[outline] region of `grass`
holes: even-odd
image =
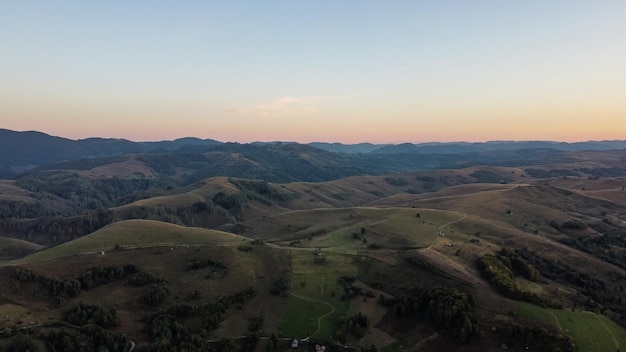
[[[281,327],[282,333],[288,336],[298,338],[304,338],[314,334],[318,328],[318,318],[332,311],[331,308],[326,305],[321,303],[303,299],[292,295],[289,299],[288,308],[286,313],[283,318],[283,323]]]
[[[86,254],[118,248],[128,248],[187,245],[232,245],[241,243],[241,237],[221,231],[185,227],[161,222],[146,220],[128,220],[112,224],[91,234],[77,239],[33,254],[18,260],[14,263],[19,264],[81,254]]]
[[[225,336],[240,336],[247,333],[247,320],[254,316],[263,316],[266,322],[265,327],[269,333],[278,332],[278,325],[287,306],[287,299],[269,295],[270,286],[278,274],[288,269],[285,250],[263,245],[254,246],[251,252],[238,251],[235,246],[197,245],[188,247],[180,246],[171,251],[169,247],[161,248],[143,248],[131,250],[112,250],[103,256],[99,254],[73,256],[29,263],[25,267],[48,277],[61,277],[76,276],[93,267],[117,266],[131,263],[136,265],[142,270],[165,279],[172,292],[160,308],[164,309],[174,304],[182,303],[199,304],[209,302],[222,295],[239,292],[254,286],[258,294],[241,307],[232,307],[224,316],[224,320],[213,334],[218,339]],[[39,283],[21,283],[19,288],[14,288],[11,268],[0,268],[0,281],[8,284],[0,287],[0,294],[4,302],[20,302],[15,305],[0,305],[0,326],[15,326],[17,321],[59,321],[60,311],[80,302],[111,307],[117,309],[120,325],[114,329],[136,338],[144,341],[142,317],[156,309],[136,302],[146,287],[136,287],[124,282],[116,282],[82,291],[79,296],[70,299],[58,310],[51,310]],[[212,271],[210,267],[192,271],[185,270],[187,263],[194,258],[209,258],[220,261],[228,268],[225,275],[209,277]],[[180,320],[186,328],[196,329],[195,321]],[[192,300],[190,295],[197,290],[201,297]]]
[[[18,320],[27,313],[27,309],[17,305],[13,304],[2,304],[0,307],[0,321],[6,322],[7,321],[12,321],[14,322]]]
[[[334,253],[322,253],[327,261],[323,264],[314,264],[315,252],[306,250],[292,250],[292,287],[287,309],[280,327],[281,333],[291,336],[301,338],[311,336],[314,340],[331,341],[335,333],[339,328],[339,319],[347,314],[350,304],[348,300],[341,300],[343,289],[338,282],[340,277],[347,275],[356,275],[356,268],[352,263],[352,259],[343,255]],[[318,332],[318,319],[320,323]],[[325,317],[329,312],[333,313]]]
[[[176,207],[188,206],[197,202],[205,202],[219,192],[232,193],[238,193],[239,191],[235,186],[228,182],[228,178],[224,177],[215,177],[203,181],[199,184],[195,184],[191,186],[185,192],[171,195],[147,198],[116,208],[120,212],[137,207],[156,207],[163,206],[176,208]]]
[[[356,207],[340,209],[319,209],[288,212],[270,217],[251,220],[244,223],[248,229],[247,236],[269,240],[278,243],[287,244],[295,240],[300,240],[299,246],[314,248],[327,248],[343,252],[360,250],[370,244],[378,244],[385,248],[393,249],[428,247],[436,237],[437,227],[442,224],[458,219],[462,214],[444,211],[406,208],[388,208]],[[318,219],[325,219],[322,224]]]
[[[527,303],[519,303],[517,307],[517,312],[519,316],[536,320],[552,325],[574,340],[579,352],[615,351],[626,348],[626,329],[603,315],[585,311],[578,311],[551,309],[546,309]]]
[[[367,214],[367,220],[341,228],[328,234],[312,241],[311,245],[319,247],[333,247],[339,249],[360,249],[368,244],[374,243],[379,244],[386,248],[417,247],[427,247],[432,241],[439,223],[450,216],[431,211],[423,212],[419,210],[394,208],[390,209],[356,208],[362,214]],[[358,239],[352,236],[357,233]],[[421,217],[417,217],[416,213],[420,213]],[[360,232],[363,227],[365,233]],[[368,241],[363,244],[362,239]]]
[[[35,243],[22,240],[13,238],[5,237],[0,237],[0,253],[3,248],[13,246],[28,247],[26,248],[39,249],[44,247],[40,245]]]

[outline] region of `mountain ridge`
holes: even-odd
[[[528,141],[451,142],[443,142],[386,144],[362,143],[352,144],[315,142],[305,144],[294,142],[265,142],[243,143],[222,142],[212,139],[202,139],[194,137],[187,137],[170,140],[147,142],[136,142],[124,139],[94,137],[76,140],[54,136],[38,131],[14,131],[0,128],[0,178],[12,178],[35,168],[61,162],[131,154],[169,153],[179,151],[208,151],[225,145],[230,146],[267,146],[303,145],[334,154],[349,155],[366,160],[357,163],[364,168],[380,162],[375,158],[384,158],[390,155],[403,155],[407,158],[399,158],[402,165],[409,158],[417,159],[421,156],[428,156],[432,159],[439,159],[439,162],[424,162],[412,169],[429,168],[429,163],[438,167],[444,165],[450,166],[462,159],[454,156],[481,153],[499,153],[523,150],[543,150],[570,151],[626,149],[626,140],[594,141],[578,142]],[[398,170],[410,170],[405,166]],[[338,160],[344,158],[337,155]],[[410,160],[408,164],[416,162]]]

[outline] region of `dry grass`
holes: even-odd
[[[122,212],[127,209],[135,207],[152,207],[165,206],[173,208],[192,205],[197,202],[204,202],[208,199],[212,198],[216,193],[221,192],[229,194],[240,192],[235,186],[228,182],[228,178],[224,177],[215,177],[200,182],[188,187],[189,189],[182,193],[172,195],[155,197],[140,200],[114,209]]]
[[[17,264],[46,260],[62,257],[81,255],[90,255],[95,256],[102,255],[101,252],[108,252],[117,248],[124,249],[146,247],[159,247],[164,248],[188,246],[207,245],[222,245],[231,246],[241,242],[243,238],[229,233],[213,230],[185,227],[162,222],[147,220],[127,220],[112,224],[87,236],[36,253],[16,261]]]
[[[11,180],[0,180],[0,200],[10,201],[14,201],[35,202],[36,200],[30,197],[30,192],[16,185],[15,181]]]
[[[127,160],[117,163],[112,163],[100,166],[87,170],[78,172],[78,174],[84,177],[92,179],[113,178],[113,177],[124,178],[140,178],[153,179],[157,177],[154,171],[142,162],[138,160],[134,156],[130,156]]]
[[[247,319],[256,316],[264,316],[267,331],[277,331],[288,301],[284,298],[269,295],[272,282],[284,271],[288,270],[288,263],[285,258],[283,249],[255,244],[251,252],[242,252],[233,247],[207,243],[199,246],[168,248],[140,248],[107,252],[104,256],[98,254],[93,255],[62,257],[42,261],[30,262],[24,266],[50,277],[64,277],[77,275],[92,267],[109,266],[117,266],[132,263],[144,270],[161,277],[167,281],[171,294],[161,307],[165,307],[178,303],[201,303],[210,301],[222,295],[241,291],[253,286],[258,294],[240,309],[231,308],[219,328],[211,334],[218,339],[225,336],[239,336],[247,334]],[[141,317],[156,309],[138,303],[137,299],[145,288],[116,282],[84,291],[77,297],[71,299],[58,309],[50,310],[45,297],[39,295],[41,290],[35,283],[22,284],[18,289],[9,287],[15,282],[10,276],[10,270],[4,269],[2,280],[7,284],[0,289],[0,296],[17,304],[16,306],[33,313],[27,317],[34,321],[59,320],[61,311],[79,302],[113,307],[117,310],[120,325],[114,329],[141,340],[143,325]],[[225,275],[216,277],[211,274],[211,268],[190,271],[186,270],[187,262],[195,258],[209,258],[223,262],[228,268]],[[195,290],[200,294],[198,300],[189,300]],[[193,325],[194,321],[183,321],[185,325]],[[5,309],[7,315],[11,306],[0,306]]]

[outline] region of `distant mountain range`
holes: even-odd
[[[603,150],[617,150],[626,149],[626,140],[618,140],[614,141],[595,141],[568,143],[564,142],[540,141],[495,141],[471,143],[467,142],[433,143],[424,143],[414,144],[410,143],[394,144],[374,144],[366,143],[354,144],[326,143],[310,143],[309,145],[317,148],[339,153],[364,153],[387,154],[459,154],[476,153],[494,151],[507,151],[529,149],[549,149],[563,151],[592,150],[600,151]]]
[[[493,162],[540,157],[549,151],[606,150],[617,150],[626,149],[626,141],[596,141],[572,143],[541,141],[497,141],[481,143],[459,143],[387,144],[360,143],[356,144],[326,143],[310,143],[304,148],[294,148],[297,143],[274,142],[270,143],[258,142],[249,144],[223,143],[212,139],[184,138],[171,141],[137,142],[121,139],[92,138],[76,140],[53,136],[41,132],[31,131],[22,132],[0,129],[0,178],[11,178],[30,170],[47,165],[69,161],[133,154],[205,153],[211,151],[244,154],[252,160],[263,160],[271,164],[280,160],[269,162],[272,154],[282,159],[305,153],[316,154],[327,162],[331,159],[336,163],[352,168],[354,173],[370,169],[374,172],[384,172],[403,171],[455,165],[460,162],[471,163],[479,163],[486,160]],[[324,151],[339,155],[318,154],[315,150]],[[534,153],[519,153],[520,150],[534,150]],[[285,152],[275,153],[282,148]]]

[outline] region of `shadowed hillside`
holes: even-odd
[[[31,342],[43,351],[72,350],[69,344],[82,345],[88,351],[103,347],[126,352],[133,341],[139,350],[179,351],[177,346],[209,350],[290,350],[291,338],[303,339],[302,348],[313,350],[316,342],[330,345],[337,340],[354,350],[421,351],[441,350],[482,351],[506,348],[572,351],[616,350],[626,346],[626,314],[623,291],[626,280],[625,199],[624,152],[575,152],[516,166],[482,165],[404,173],[352,176],[317,182],[271,182],[271,177],[300,177],[298,172],[331,172],[333,155],[300,146],[275,144],[254,146],[224,145],[224,149],[192,153],[124,156],[65,163],[0,183],[2,222],[0,247],[12,261],[0,266],[0,275],[5,284],[0,290],[1,329],[12,332],[0,338],[0,348]],[[223,173],[259,175],[254,179],[232,175],[194,179],[220,161]],[[598,334],[576,334],[590,328]],[[31,338],[22,338],[21,331],[29,331]]]

